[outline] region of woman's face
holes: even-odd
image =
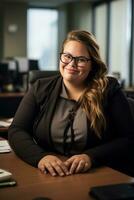
[[[80,42],[76,41],[70,41],[65,44],[63,52],[64,54],[61,56],[62,60],[62,62],[60,59],[60,72],[63,78],[64,83],[65,82],[67,82],[77,85],[83,85],[88,75],[91,70],[91,59],[89,54],[85,45]],[[72,58],[74,57],[78,57],[76,59]],[[70,61],[69,63],[67,62]]]

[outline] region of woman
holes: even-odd
[[[120,88],[120,86],[114,78],[109,78],[106,76],[107,72],[106,66],[101,59],[99,51],[99,47],[95,39],[91,33],[85,31],[77,30],[70,32],[64,42],[60,56],[60,62],[59,67],[61,75],[51,77],[38,80],[28,92],[23,99],[14,118],[13,122],[9,130],[9,141],[11,146],[18,156],[28,163],[38,168],[45,173],[49,173],[53,176],[63,176],[72,174],[85,172],[94,167],[102,165],[108,165],[114,167],[116,163],[122,164],[122,161],[126,160],[133,145],[133,138],[132,134],[134,133],[132,118],[127,100]],[[66,160],[62,160],[60,155],[66,155]]]

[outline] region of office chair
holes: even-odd
[[[28,78],[27,82],[28,83],[27,86],[28,89],[30,85],[31,85],[37,80],[41,78],[44,78],[54,76],[59,74],[61,73],[57,70],[58,71],[44,71],[36,70],[32,70],[28,72],[28,75],[27,80]]]
[[[7,84],[9,79],[9,74],[8,63],[4,63],[0,62],[0,89],[2,92],[3,88],[3,86],[6,82]]]
[[[38,60],[34,59],[29,59],[28,61],[29,71],[35,70],[39,70],[39,65]]]
[[[131,111],[133,119],[134,121],[134,99],[130,97],[127,98],[128,100]]]

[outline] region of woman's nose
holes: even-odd
[[[71,67],[76,68],[77,67],[77,63],[75,59],[72,59],[72,60],[69,64]]]

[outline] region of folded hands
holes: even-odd
[[[38,164],[38,168],[44,173],[50,173],[50,175],[55,176],[65,176],[78,173],[83,173],[87,171],[91,168],[91,161],[90,157],[86,154],[78,154],[80,155],[75,155],[64,161],[63,161],[59,158],[57,156],[51,155],[44,156],[39,162]]]

